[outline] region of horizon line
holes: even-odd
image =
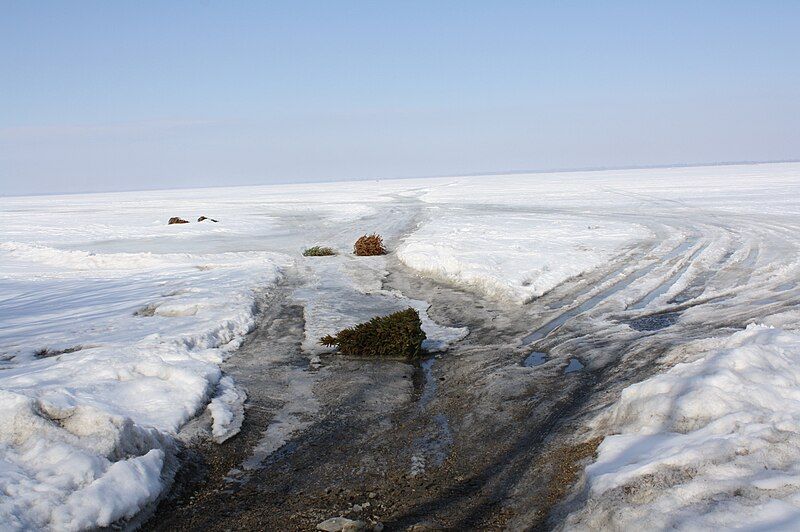
[[[667,163],[662,164],[611,166],[564,167],[534,170],[516,170],[442,174],[433,174],[406,176],[380,177],[368,177],[335,179],[313,178],[307,181],[280,181],[272,183],[259,183],[197,186],[193,187],[163,187],[123,189],[115,190],[86,190],[70,192],[46,192],[13,194],[0,193],[0,198],[100,194],[183,190],[269,186],[299,184],[345,183],[374,180],[402,180],[467,177],[562,173],[593,172],[620,170],[657,169],[747,165],[793,163],[800,163],[800,157],[790,159],[725,161],[713,162]]]

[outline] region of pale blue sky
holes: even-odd
[[[800,1],[581,2],[441,1],[342,2],[6,1],[0,2],[0,194],[119,190],[360,178],[380,178],[561,168],[800,158]]]

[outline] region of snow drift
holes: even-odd
[[[215,394],[210,406],[214,438],[220,441],[239,430],[243,397],[220,372],[218,365],[254,325],[255,295],[251,287],[273,283],[279,275],[276,257],[264,253],[180,254],[128,253],[92,253],[17,242],[0,243],[3,268],[0,285],[6,288],[0,330],[0,349],[12,357],[0,375],[0,494],[0,521],[13,530],[43,529],[78,530],[107,525],[131,517],[159,498],[175,472],[174,438],[181,426],[205,407]]]
[[[650,235],[649,231],[639,225],[621,222],[598,221],[590,217],[583,218],[574,216],[514,213],[502,215],[457,212],[441,214],[407,237],[397,252],[399,259],[410,267],[442,280],[468,287],[489,297],[523,303],[541,295],[564,281],[601,265],[626,246]]]
[[[678,364],[665,373],[626,388],[620,400],[602,420],[615,434],[602,441],[596,462],[586,468],[589,499],[584,510],[570,516],[566,529],[601,529],[628,530],[633,528],[694,530],[728,528],[755,530],[797,530],[800,526],[800,334],[752,324],[694,362]]]

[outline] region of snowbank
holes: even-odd
[[[604,264],[624,247],[651,235],[648,230],[637,224],[561,215],[529,214],[520,213],[490,214],[458,211],[442,213],[407,237],[397,251],[398,258],[411,268],[440,279],[469,287],[490,297],[523,303],[541,295],[566,280]]]
[[[6,530],[25,530],[47,528],[59,530],[76,530],[107,525],[123,517],[131,517],[145,505],[157,497],[173,473],[170,442],[156,430],[137,426],[128,418],[111,414],[89,404],[82,404],[67,392],[46,394],[36,399],[23,395],[0,390],[0,490],[4,495],[0,500],[0,518]]]
[[[567,529],[702,529],[739,528],[751,530],[797,530],[800,526],[800,334],[751,324],[746,330],[734,334],[720,346],[694,362],[679,364],[665,373],[626,388],[604,421],[615,434],[607,437],[599,447],[597,461],[585,469],[590,496],[585,509],[568,519]]]
[[[18,242],[0,243],[0,285],[6,298],[0,308],[0,350],[7,359],[0,375],[0,494],[0,521],[13,530],[39,529],[78,530],[105,526],[132,516],[157,499],[170,483],[176,467],[173,438],[184,423],[204,408],[212,396],[213,435],[219,442],[239,430],[244,397],[227,377],[223,379],[218,366],[254,325],[255,299],[253,287],[273,284],[279,276],[278,257],[266,253],[172,254],[140,253],[93,253]]]

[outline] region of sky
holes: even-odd
[[[496,1],[252,1],[0,1],[0,194],[53,193],[426,176],[555,169],[800,159],[800,1]]]

